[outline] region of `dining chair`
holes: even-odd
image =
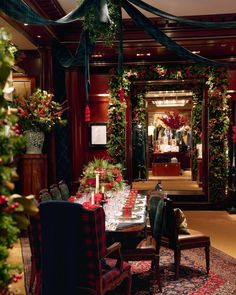
[[[70,191],[68,185],[64,182],[66,181],[62,180],[60,182],[59,180],[58,186],[61,193],[62,199],[64,200],[68,200],[68,199],[70,196]]]
[[[39,192],[39,202],[44,202],[50,200],[52,200],[52,196],[47,188],[43,188],[45,189],[41,189]]]
[[[152,261],[151,266],[152,270],[154,271],[154,275],[158,285],[159,285],[160,292],[162,291],[160,273],[160,268],[159,264],[160,260],[160,246],[162,230],[163,219],[165,208],[165,199],[161,196],[152,196],[149,201],[149,216],[151,228],[151,234],[149,234],[138,243],[135,247],[131,248],[122,248],[122,254],[125,260],[130,261],[137,261],[150,260]]]
[[[130,266],[127,262],[123,261],[120,250],[120,243],[115,243],[108,248],[106,247],[105,224],[105,216],[103,208],[99,207],[91,210],[85,209],[82,205],[65,201],[50,201],[39,204],[42,229],[42,295],[49,295],[55,294],[60,295],[74,295],[91,294],[102,295],[115,288],[120,284],[123,289],[123,294],[130,295],[131,289],[131,273]],[[111,254],[116,254],[116,259],[107,257]]]
[[[30,225],[29,223],[28,230],[28,235],[31,253],[31,269],[30,273],[29,290],[29,294],[40,295],[41,293],[41,230],[40,215],[39,213],[35,214],[37,215],[29,216]]]
[[[201,232],[190,229],[188,229],[188,233],[182,234],[184,233],[179,233],[178,228],[177,216],[176,216],[172,200],[167,197],[166,204],[166,209],[164,214],[163,231],[161,241],[161,246],[174,250],[174,259],[175,275],[175,279],[179,279],[179,270],[181,258],[181,251],[187,249],[200,248],[204,248],[205,252],[206,268],[207,274],[209,273],[210,265],[210,237],[206,235]]]
[[[49,187],[49,191],[51,195],[53,200],[62,200],[62,197],[61,192],[57,184],[53,184]]]

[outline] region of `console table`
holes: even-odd
[[[48,185],[47,181],[48,177],[47,166],[47,155],[45,154],[24,154],[20,156],[19,163],[19,173],[20,181],[19,179],[20,187],[20,193],[24,196],[31,194],[35,195],[37,199],[40,190],[47,187]]]
[[[180,174],[180,163],[152,163],[152,175],[155,176],[179,176]]]

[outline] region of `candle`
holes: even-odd
[[[105,189],[105,188],[102,184],[101,189],[101,193],[103,193],[104,195]]]
[[[99,193],[99,173],[96,173],[96,186],[95,193]]]
[[[95,203],[94,195],[94,191],[92,191],[91,194],[91,204],[94,205]]]

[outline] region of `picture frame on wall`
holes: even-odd
[[[90,123],[90,147],[105,147],[107,143],[107,123]]]

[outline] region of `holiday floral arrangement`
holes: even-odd
[[[177,111],[172,111],[174,112],[169,112],[165,113],[165,114],[161,119],[165,125],[171,129],[175,129],[176,130],[180,128],[186,124],[187,122],[186,118],[183,116]]]
[[[96,176],[98,173],[99,177],[99,181],[100,191],[102,186],[104,187],[104,191],[115,191],[120,190],[123,188],[124,182],[122,175],[121,169],[121,165],[119,164],[112,164],[107,161],[108,160],[102,159],[94,159],[94,161],[89,162],[87,166],[84,167],[81,179],[80,180],[80,186],[79,190],[82,192],[88,192],[92,190],[95,190],[96,186]]]
[[[53,95],[44,90],[40,89],[36,89],[36,91],[32,95],[28,96],[16,96],[14,99],[14,106],[18,108],[19,123],[22,131],[30,130],[35,131],[41,131],[46,132],[51,130],[56,124],[63,125],[67,122],[62,119],[62,114],[66,109],[64,106],[65,102],[61,104],[53,100]]]

